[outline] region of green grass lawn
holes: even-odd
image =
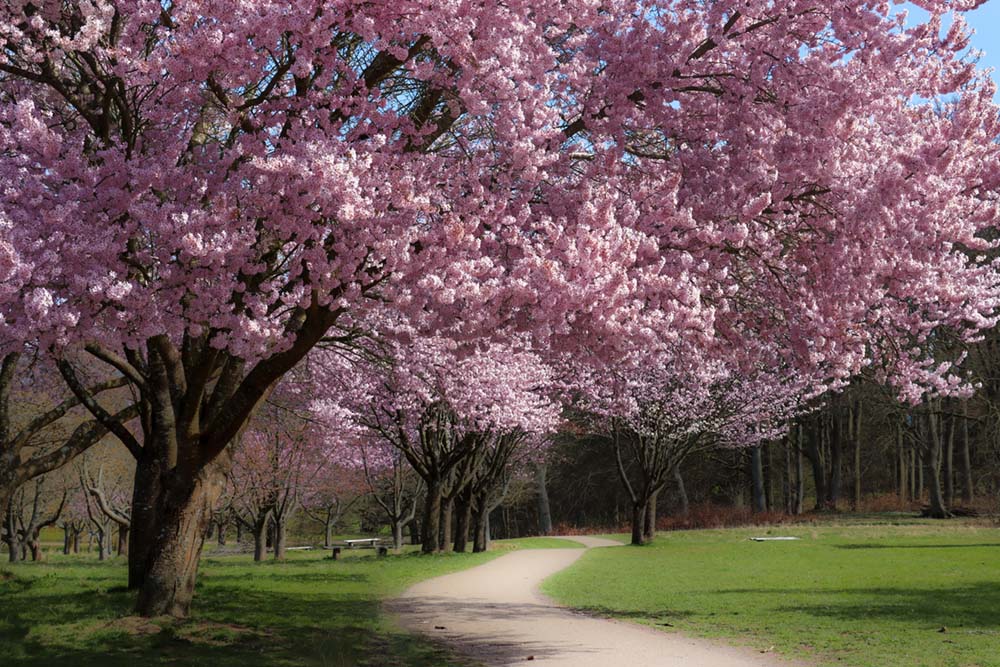
[[[377,560],[370,550],[345,551],[342,561],[326,560],[326,552],[290,552],[287,562],[252,563],[247,556],[206,557],[202,563],[192,618],[186,622],[150,621],[129,616],[135,595],[124,590],[126,575],[123,559],[100,564],[92,554],[70,557],[51,555],[45,564],[0,565],[0,665],[119,666],[145,664],[236,666],[260,665],[385,666],[432,667],[462,664],[426,641],[403,632],[380,614],[380,600],[400,592],[414,582],[486,562],[506,549],[483,554],[393,555]]]
[[[590,550],[577,564],[544,582],[543,591],[562,603],[596,613],[650,624],[664,630],[724,638],[762,650],[768,649],[825,664],[883,667],[1000,666],[1000,530],[990,527],[937,522],[916,522],[906,525],[805,526],[661,533],[652,546]],[[799,536],[801,541],[755,543],[748,537],[767,534]]]
[[[524,549],[576,548],[585,548],[581,543],[573,540],[560,538],[542,537],[528,537],[514,539],[493,541],[499,547],[512,547]]]

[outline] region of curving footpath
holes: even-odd
[[[390,603],[389,608],[407,629],[430,636],[486,665],[513,665],[532,660],[532,665],[588,667],[659,667],[663,666],[708,667],[755,667],[793,664],[777,657],[664,632],[636,624],[592,617],[557,606],[537,590],[544,579],[574,563],[586,549],[544,549],[515,551],[475,568],[421,582]],[[587,548],[621,546],[618,542],[598,538],[573,536],[565,538],[583,543]]]

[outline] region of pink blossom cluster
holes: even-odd
[[[141,349],[153,338],[209,335],[210,345],[252,363],[293,345],[299,313],[326,308],[345,329],[366,327],[374,312],[389,311],[419,333],[392,346],[390,365],[335,371],[350,379],[323,409],[419,412],[420,407],[442,400],[472,428],[545,431],[558,409],[538,389],[551,381],[544,358],[590,350],[607,365],[689,349],[706,365],[680,374],[681,385],[772,382],[778,396],[791,376],[809,392],[844,381],[872,363],[911,400],[928,390],[959,391],[962,384],[933,342],[945,332],[967,341],[996,322],[1000,290],[991,229],[998,221],[1000,115],[992,100],[995,86],[965,54],[968,32],[960,15],[980,1],[921,0],[931,20],[911,28],[882,1],[761,0],[608,2],[594,0],[399,2],[359,5],[355,2],[89,0],[73,3],[6,2],[0,15],[0,344],[67,347],[100,339],[105,345]],[[940,30],[949,11],[958,12],[949,31]]]

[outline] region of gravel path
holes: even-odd
[[[597,618],[563,609],[542,595],[537,588],[545,578],[573,564],[586,549],[541,549],[515,551],[475,568],[421,582],[390,603],[389,608],[406,628],[432,637],[489,666],[516,665],[532,660],[532,665],[588,667],[655,667],[665,666],[706,667],[760,667],[766,665],[790,666],[794,663],[748,649],[736,648],[620,621]],[[619,546],[617,542],[597,538],[570,536],[589,548]]]

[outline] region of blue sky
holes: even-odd
[[[971,44],[972,48],[983,51],[979,66],[983,68],[990,67],[994,68],[993,77],[1000,84],[1000,0],[989,0],[984,4],[974,11],[966,14],[966,19],[975,32]],[[927,13],[907,3],[905,7],[909,12],[910,19],[921,20],[927,17]],[[1000,102],[1000,91],[996,98]]]

